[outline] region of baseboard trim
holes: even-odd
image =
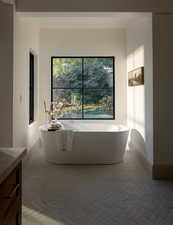
[[[152,175],[153,179],[158,180],[173,180],[173,165],[171,164],[166,165],[164,164],[154,164],[153,167],[152,172],[153,170]]]

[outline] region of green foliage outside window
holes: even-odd
[[[71,119],[69,118],[78,119],[114,119],[114,79],[114,67],[113,69],[114,61],[113,57],[72,57],[73,58],[67,57],[62,58],[56,57],[52,57],[52,100],[56,102],[66,102],[66,107],[63,108],[63,111],[56,117]]]

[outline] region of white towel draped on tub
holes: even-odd
[[[57,145],[58,149],[56,150],[63,151],[72,151],[73,143],[74,134],[74,130],[62,129],[60,130],[58,130],[56,131],[58,136],[57,139]]]

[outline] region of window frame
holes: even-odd
[[[85,88],[83,86],[83,75],[84,71],[83,70],[83,65],[82,68],[82,88],[75,88],[75,89],[82,90],[82,117],[80,118],[56,118],[59,120],[115,120],[116,116],[115,118],[115,56],[52,56],[51,59],[51,103],[53,100],[53,90],[56,89],[72,89],[74,88],[54,88],[53,85],[53,60],[57,58],[82,58],[80,59],[87,58],[111,58],[113,61],[113,85],[112,89],[113,95],[112,94],[113,100],[113,113],[112,118],[84,118],[83,107],[83,96],[84,98],[83,92]],[[97,89],[98,88],[88,88],[91,89],[97,90]],[[104,90],[107,88],[101,88]],[[112,88],[108,88],[106,89],[110,89]],[[102,89],[98,89],[99,90],[101,90]]]
[[[35,104],[35,55],[31,50],[29,53],[29,125],[33,123],[35,120],[35,106],[34,108]]]

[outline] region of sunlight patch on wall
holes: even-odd
[[[130,128],[138,130],[145,140],[145,90],[144,85],[139,85],[141,86],[129,87],[128,88],[128,97],[127,95],[128,101],[128,107],[127,113],[128,125]],[[139,47],[135,50],[135,51],[128,55],[127,60],[127,72],[128,72],[142,66],[144,66],[144,46],[143,45]],[[144,75],[145,73],[145,67],[144,69]],[[145,79],[145,74],[144,76],[144,81]]]

